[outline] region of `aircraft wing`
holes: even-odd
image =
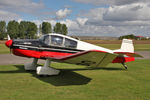
[[[58,59],[66,63],[81,65],[84,65],[92,67],[103,67],[107,66],[107,64],[111,63],[114,59],[115,58],[119,55],[118,54],[114,54],[98,50],[89,50],[91,51],[86,51],[78,53],[68,56],[60,58]]]

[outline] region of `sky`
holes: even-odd
[[[92,36],[113,36],[118,37],[122,35],[132,34],[140,36],[150,36],[150,0],[0,0],[0,20],[4,20],[7,22],[11,20],[15,20],[19,22],[23,20],[35,22],[38,26],[43,22],[50,22],[53,26],[58,22],[63,23],[61,24],[66,24],[68,28],[68,33],[69,35]]]

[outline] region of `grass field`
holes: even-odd
[[[24,71],[23,66],[24,65],[0,65],[0,100],[149,100],[150,96],[150,60],[148,59],[146,60],[137,60],[134,62],[127,63],[128,67],[128,70],[124,70],[124,68],[119,64],[111,64],[107,67],[109,68],[104,68],[92,70],[86,68],[82,66],[70,65],[68,64],[52,63],[52,66],[56,68],[61,69],[62,71],[59,76],[44,77],[40,77],[35,74],[35,72],[28,72]]]
[[[10,48],[7,48],[4,44],[0,44],[0,54],[6,54],[10,52],[9,49]]]
[[[150,49],[150,44],[135,44],[135,51],[149,51]],[[114,50],[115,49],[119,49],[121,44],[96,44],[96,45],[104,47],[110,49]],[[6,54],[10,52],[8,48],[3,44],[0,44],[0,54]]]

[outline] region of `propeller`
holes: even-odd
[[[12,41],[9,35],[7,35],[8,40],[7,40],[5,44],[9,49],[10,47],[10,55],[12,52],[12,47],[13,39]]]
[[[9,37],[9,33],[7,36],[8,40],[11,40],[10,35]]]

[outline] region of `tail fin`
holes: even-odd
[[[134,50],[133,41],[128,39],[123,39],[122,41],[121,48],[117,50],[114,50],[114,52],[129,52],[134,53]]]
[[[133,41],[128,39],[123,39],[121,46],[121,48],[117,50],[114,50],[114,53],[116,53],[120,55],[125,55],[129,57],[144,57],[136,53],[134,53],[134,50]]]
[[[128,39],[123,39],[121,46],[121,48],[120,48],[122,52],[134,52],[134,50],[133,41]]]

